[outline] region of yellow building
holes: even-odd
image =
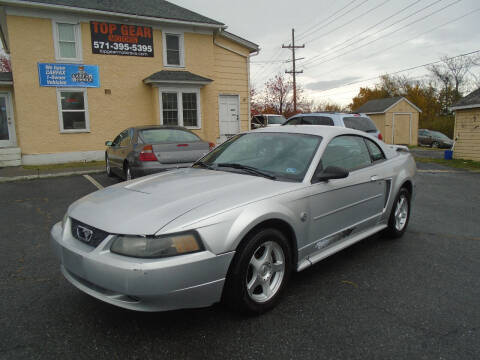
[[[231,135],[249,129],[249,57],[260,50],[257,45],[226,31],[224,24],[164,1],[144,0],[112,2],[64,0],[30,1],[0,0],[0,34],[4,48],[10,55],[13,75],[3,74],[0,78],[0,165],[39,164],[85,160],[104,159],[105,140],[111,140],[124,129],[132,126],[156,124],[177,124],[191,129],[206,141],[219,142]]]
[[[407,99],[403,97],[386,98],[371,100],[356,109],[355,112],[364,113],[368,115],[375,123],[383,137],[383,141],[390,144],[418,145],[418,132],[419,114],[421,110]]]
[[[454,137],[455,143],[453,148],[454,154],[453,153],[454,158],[467,159],[476,161],[480,161],[480,88],[461,99],[449,109],[455,112],[455,120]]]

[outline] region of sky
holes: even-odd
[[[297,62],[297,70],[303,70],[302,74],[297,75],[297,82],[303,86],[308,96],[317,102],[328,101],[348,105],[361,87],[374,85],[381,74],[396,72],[437,61],[443,56],[454,56],[480,50],[480,32],[477,27],[480,17],[480,1],[476,0],[299,0],[295,1],[275,0],[169,0],[176,4],[226,24],[229,31],[259,45],[261,49],[259,54],[251,58],[250,81],[257,91],[261,91],[266,81],[275,75],[291,69],[291,63],[283,62],[292,58],[291,50],[282,48],[282,44],[291,45],[291,28],[295,29],[295,45],[305,44],[305,48],[296,50],[296,58],[305,58]],[[427,76],[428,70],[424,67],[398,73],[416,79]]]

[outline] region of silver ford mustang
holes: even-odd
[[[103,301],[125,308],[143,311],[155,311],[208,306],[221,300],[236,309],[247,312],[261,313],[274,307],[286,287],[291,271],[299,271],[375,233],[383,231],[390,237],[401,237],[408,226],[414,192],[415,161],[406,148],[387,145],[365,133],[350,129],[324,126],[285,126],[261,129],[237,135],[206,155],[191,167],[148,176],[109,187],[86,196],[70,206],[62,222],[57,223],[51,230],[52,241],[61,263],[61,271],[68,281],[81,290]]]

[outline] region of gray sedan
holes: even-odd
[[[108,147],[105,154],[106,168],[107,175],[112,176],[116,174],[128,180],[153,173],[176,168],[188,167],[211,150],[216,145],[204,141],[192,132],[185,128],[176,126],[144,126],[130,128],[123,131],[113,140],[105,143]]]
[[[260,314],[275,306],[285,289],[292,272],[304,270],[313,264],[369,236],[382,231],[391,238],[403,236],[408,224],[415,192],[414,177],[416,170],[415,161],[406,148],[387,145],[359,131],[344,128],[312,125],[295,127],[289,126],[266,128],[237,135],[213,150],[189,168],[170,171],[115,185],[88,195],[70,206],[63,220],[52,227],[51,235],[56,252],[61,262],[61,270],[66,279],[79,289],[98,299],[123,308],[144,311],[157,311],[208,306],[222,299],[236,310]]]

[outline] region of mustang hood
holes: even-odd
[[[280,182],[261,177],[229,172],[189,168],[157,174],[112,186],[85,196],[71,205],[69,209],[69,216],[87,224],[111,233],[128,234],[141,234],[150,235],[155,233],[169,223],[195,209],[201,213],[202,207],[209,204],[208,208],[210,213],[219,211],[284,192],[300,184],[296,183]],[[202,216],[209,215],[203,212]]]

